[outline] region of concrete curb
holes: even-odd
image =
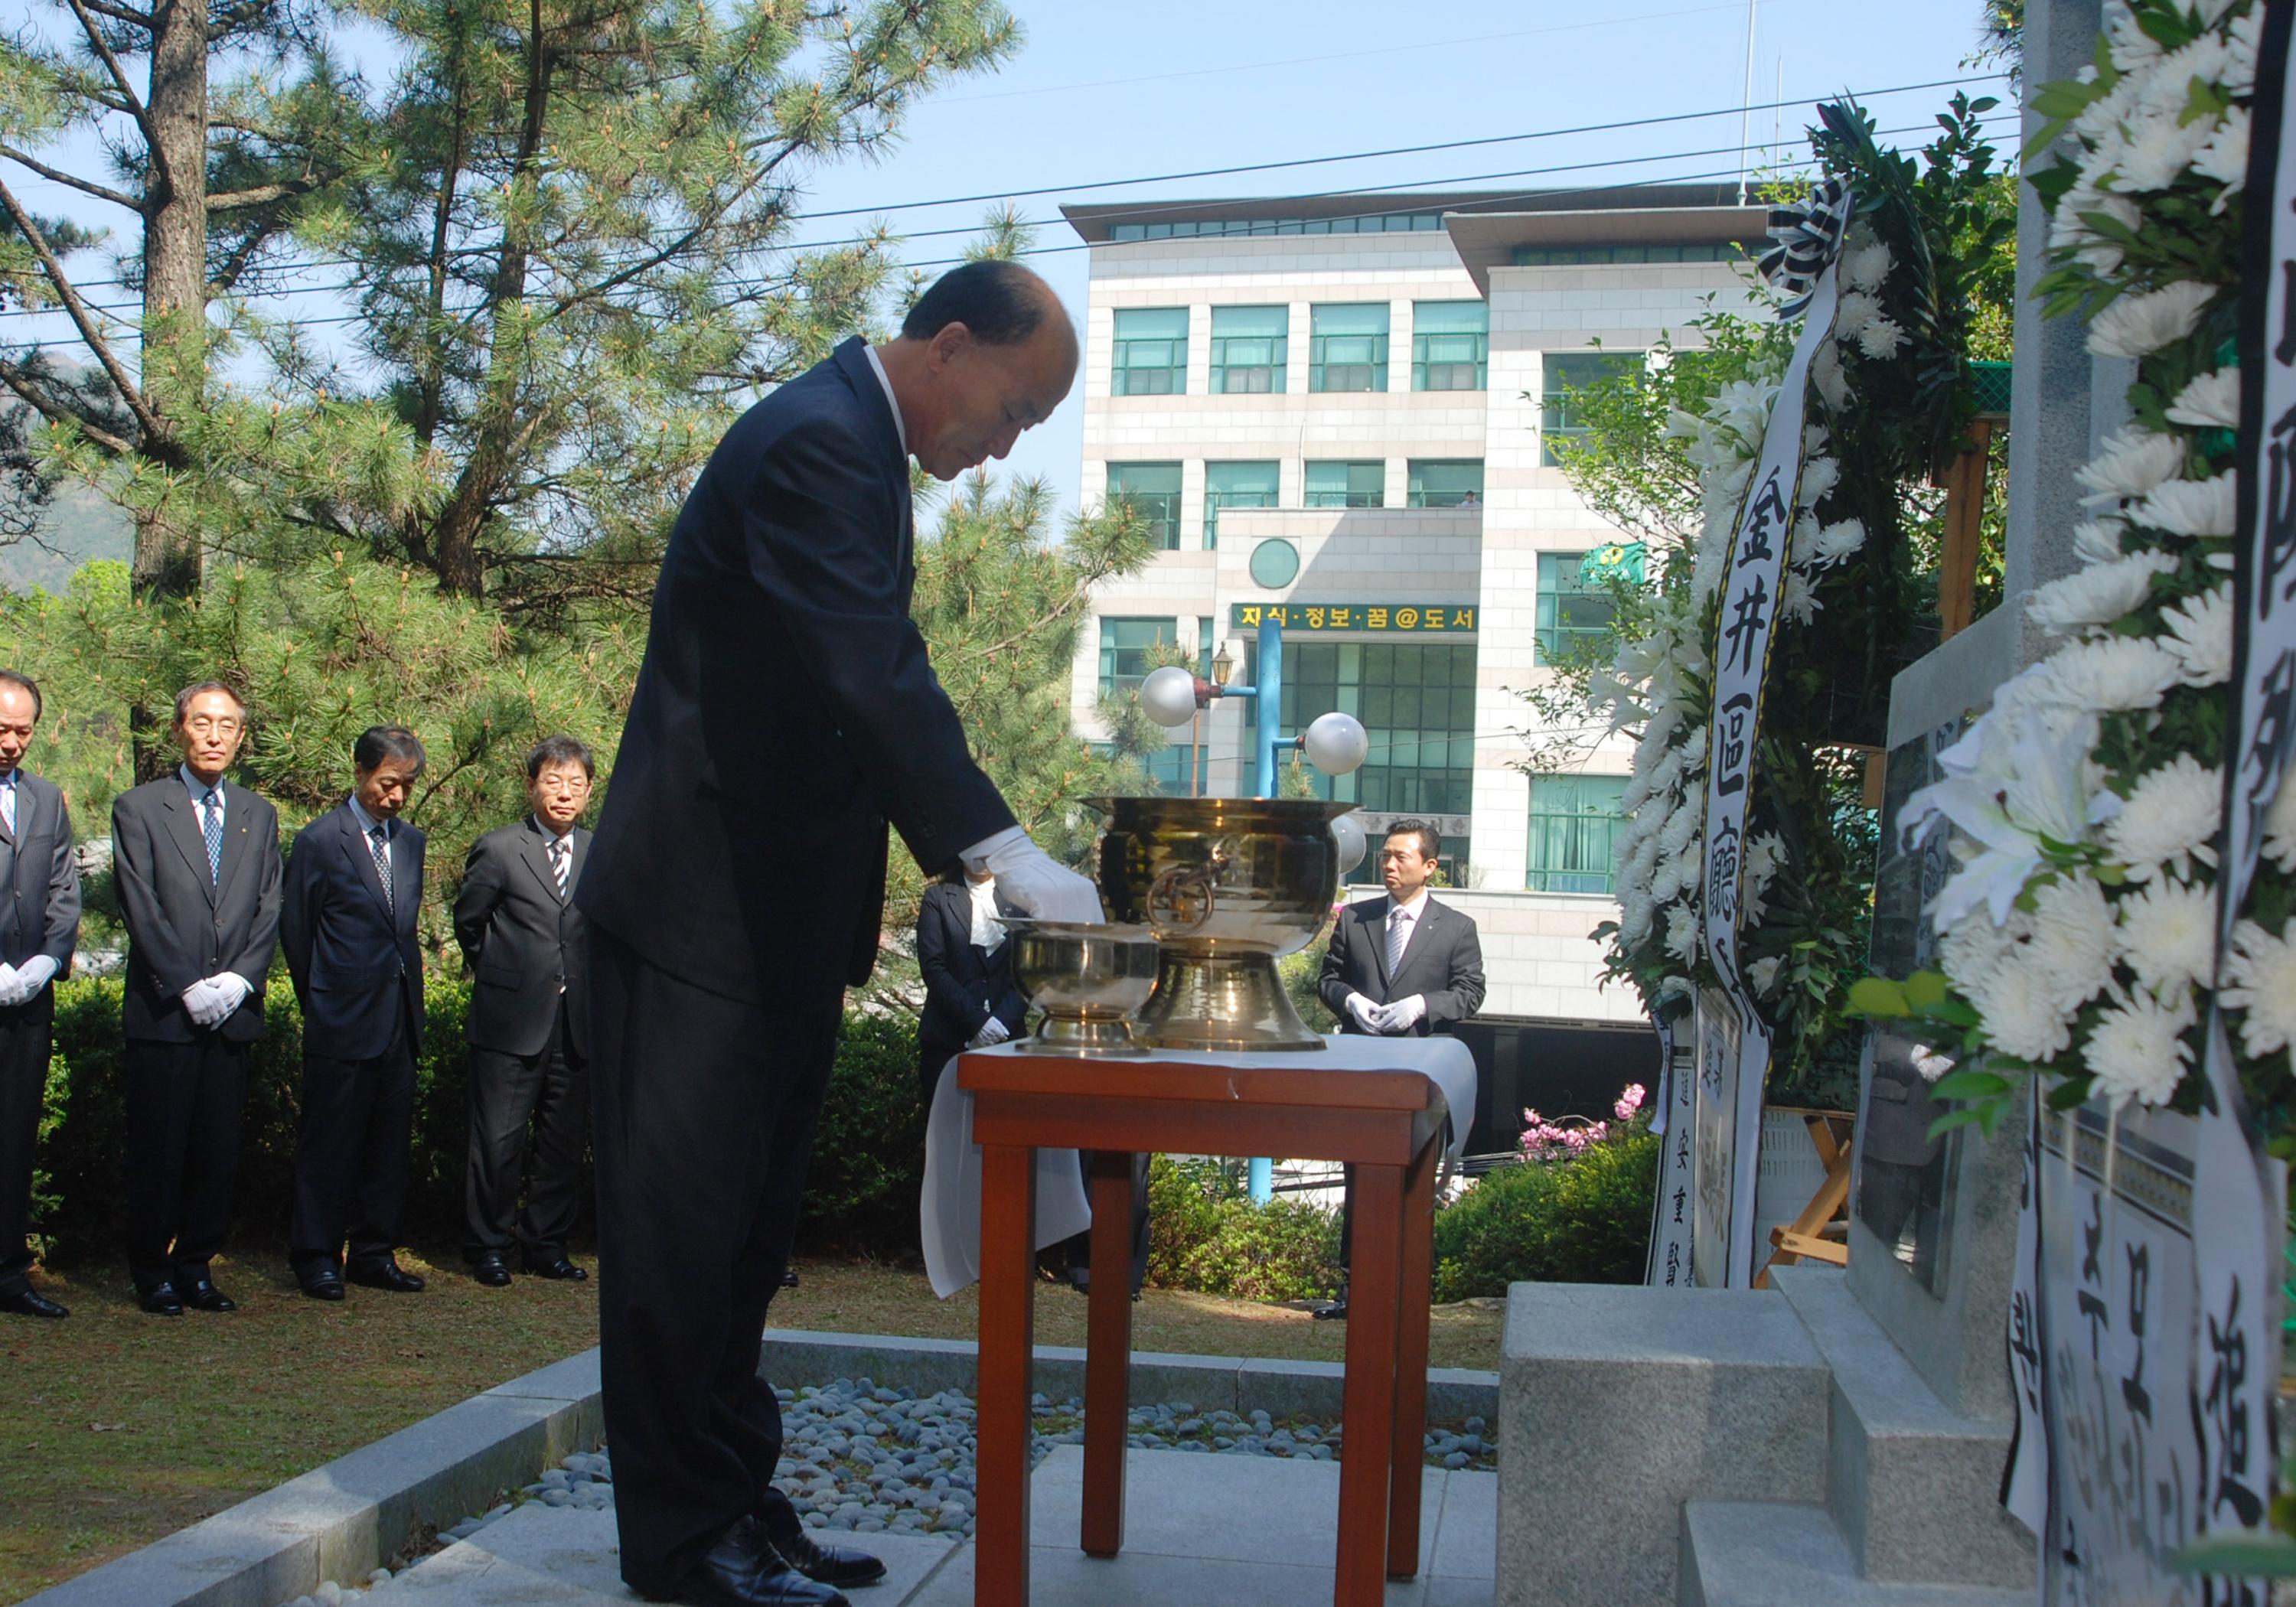
[[[604,1434],[597,1349],[590,1349],[492,1389],[204,1521],[29,1598],[23,1607],[274,1607],[315,1590],[323,1580],[359,1581],[400,1550],[424,1523],[446,1528],[491,1505],[502,1492],[529,1484],[568,1455],[596,1447]],[[1200,1410],[1266,1411],[1335,1418],[1341,1414],[1342,1369],[1337,1364],[1137,1353],[1131,1358],[1130,1397],[1136,1404],[1187,1401]],[[761,1373],[784,1385],[867,1376],[878,1384],[931,1391],[974,1389],[976,1349],[972,1342],[767,1329],[763,1337]],[[1438,1368],[1430,1372],[1431,1418],[1497,1417],[1497,1373]],[[1084,1350],[1068,1347],[1038,1347],[1035,1362],[1036,1390],[1058,1400],[1083,1393]]]

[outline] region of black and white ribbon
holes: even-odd
[[[1675,1025],[1669,1020],[1654,1018],[1660,1046],[1660,1071],[1650,1130],[1662,1140],[1645,1282],[1654,1287],[1690,1287],[1694,1283],[1694,1215],[1693,1155],[1696,1078],[1694,1071],[1677,1070]]]
[[[1817,184],[1802,201],[1769,209],[1767,232],[1775,243],[1758,258],[1758,270],[1784,299],[1779,310],[1782,317],[1800,314],[1809,303],[1820,276],[1839,254],[1853,209],[1853,194],[1842,179],[1828,178]]]
[[[1726,552],[1716,638],[1704,810],[1702,947],[1739,1022],[1726,1266],[1701,1266],[1702,1277],[1730,1288],[1751,1283],[1763,1093],[1771,1052],[1771,1038],[1743,977],[1738,952],[1745,870],[1745,831],[1769,653],[1775,629],[1800,482],[1809,365],[1824,341],[1831,338],[1838,301],[1837,252],[1855,198],[1839,179],[1829,179],[1798,209],[1793,239],[1781,247],[1796,265],[1816,265],[1807,294],[1799,295],[1794,310],[1808,309],[1805,325],[1783,381]],[[1716,1180],[1701,1178],[1700,1193],[1710,1198]]]

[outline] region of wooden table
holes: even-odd
[[[983,1154],[974,1559],[978,1607],[1021,1607],[1029,1599],[1035,1148],[1074,1148],[1090,1155],[1093,1218],[1087,1341],[1081,1548],[1090,1556],[1114,1557],[1122,1547],[1131,1310],[1128,1279],[1115,1273],[1130,1262],[1131,1160],[1135,1152],[1272,1155],[1353,1162],[1356,1169],[1334,1603],[1340,1607],[1372,1607],[1383,1600],[1385,1579],[1414,1578],[1418,1563],[1431,1290],[1432,1185],[1447,1110],[1437,1086],[1422,1072],[1318,1069],[1315,1054],[1242,1055],[1208,1064],[1204,1057],[1084,1060],[1029,1055],[1024,1051],[962,1056],[958,1082],[974,1095],[973,1136]]]

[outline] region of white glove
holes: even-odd
[[[206,984],[214,993],[217,1003],[215,1020],[220,1021],[235,1013],[251,992],[251,984],[236,973],[226,972],[206,980]]]
[[[967,865],[980,864],[996,877],[997,893],[1026,914],[1045,921],[1097,924],[1105,921],[1097,890],[1088,879],[1060,865],[1034,844],[1021,827],[1014,827],[975,845],[963,856]]]
[[[1379,1008],[1379,1031],[1391,1035],[1405,1032],[1425,1015],[1425,1002],[1423,995],[1414,995]]]
[[[201,980],[184,989],[181,996],[187,1013],[195,1025],[203,1029],[212,1026],[220,1017],[218,1009],[220,998],[212,980]]]
[[[1365,1032],[1380,1032],[1379,1017],[1383,1007],[1374,1004],[1359,992],[1351,992],[1344,1001],[1347,1013]]]
[[[19,990],[20,986],[18,973],[14,968],[4,963],[0,963],[0,1007],[11,1007],[23,1001]]]
[[[975,1036],[968,1047],[988,1047],[1007,1041],[1012,1033],[1000,1020],[992,1014]]]
[[[11,1004],[21,1004],[35,997],[54,975],[58,968],[55,960],[45,955],[34,955],[14,972],[14,996],[5,1001]]]

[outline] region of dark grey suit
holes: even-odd
[[[282,873],[275,810],[256,793],[221,783],[224,808],[218,873],[211,874],[199,806],[178,774],[137,787],[114,799],[112,812],[115,881],[130,944],[123,1013],[127,1051],[127,1180],[129,1267],[139,1291],[201,1279],[227,1232],[251,1045],[264,1030],[264,994],[279,924]],[[239,1009],[213,1027],[193,1022],[180,996],[193,983],[227,972],[242,976],[250,987]]]
[[[68,971],[75,946],[81,904],[70,819],[61,791],[47,781],[18,772],[15,826],[12,832],[0,814],[0,961],[17,967],[38,954],[54,960],[59,980]],[[32,1165],[52,1045],[55,992],[52,984],[21,1004],[0,1008],[0,1293],[26,1290],[32,1258],[28,1243]]]
[[[471,849],[454,910],[455,934],[474,981],[468,1016],[470,1137],[466,1182],[466,1257],[506,1251],[515,1237],[530,1258],[548,1262],[561,1258],[578,1208],[580,1168],[588,1127],[586,943],[584,914],[561,890],[550,860],[551,834],[532,816],[480,838]],[[578,883],[592,833],[578,826],[570,834],[569,890]],[[512,1224],[529,1124],[534,1128],[534,1153],[525,1211]]]

